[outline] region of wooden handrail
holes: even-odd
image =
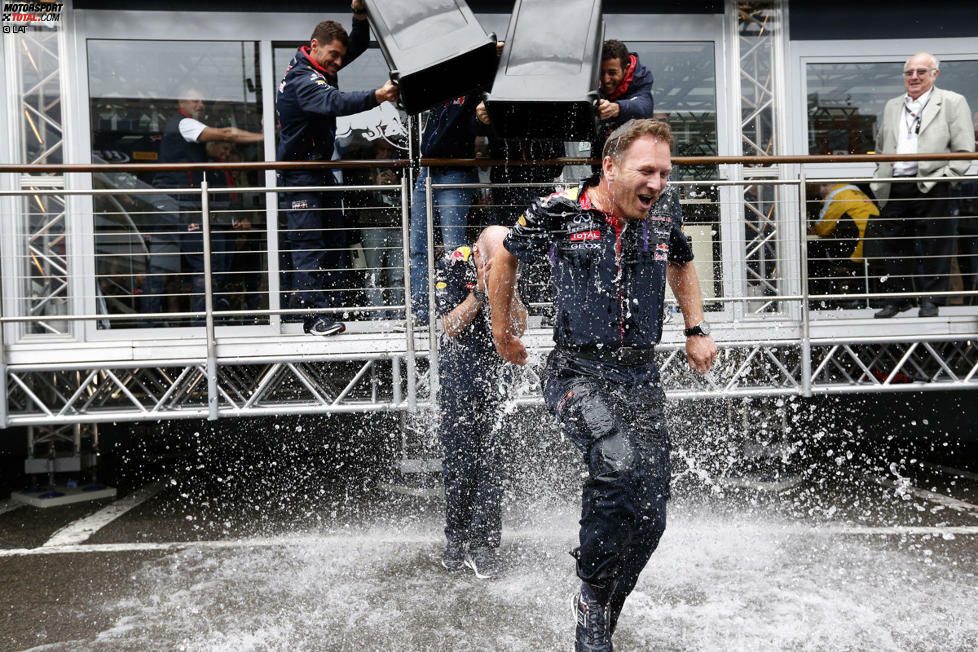
[[[393,160],[369,159],[365,160],[338,160],[307,162],[260,161],[236,163],[195,163],[173,164],[132,163],[114,164],[42,164],[30,165],[0,164],[0,173],[47,174],[173,171],[238,170],[290,170],[357,169],[383,167],[403,168],[410,166],[410,161],[402,159]],[[978,160],[978,153],[967,152],[936,154],[884,155],[869,154],[835,155],[743,156],[673,156],[673,165],[705,165],[736,164],[756,166],[780,164],[829,163],[871,163],[905,161],[925,161]],[[419,159],[422,166],[443,167],[482,167],[494,165],[523,166],[597,165],[599,159],[586,157],[565,157],[532,161],[479,158],[465,159],[423,158]]]

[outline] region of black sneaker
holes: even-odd
[[[610,613],[608,605],[601,604],[598,600],[590,596],[586,588],[582,586],[581,591],[575,594],[572,599],[572,605],[576,621],[576,635],[575,652],[613,652],[610,629]]]
[[[498,578],[501,570],[495,549],[485,546],[473,547],[465,553],[465,564],[473,570],[477,578],[482,579],[494,579]]]
[[[326,317],[320,315],[308,320],[304,321],[304,333],[320,336],[329,336],[341,333],[345,331],[345,326],[342,322],[333,321]]]
[[[446,545],[441,561],[442,566],[446,569],[453,572],[460,570],[465,566],[465,544],[461,542],[453,542],[449,541]]]

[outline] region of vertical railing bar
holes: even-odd
[[[812,379],[811,375],[812,367],[811,334],[809,295],[808,265],[806,193],[806,177],[804,168],[800,168],[798,182],[799,214],[799,246],[801,278],[801,367],[802,395],[808,397],[812,396]]]
[[[208,415],[208,420],[217,420],[218,414],[217,369],[215,336],[214,329],[211,248],[210,233],[208,185],[205,177],[201,183],[201,191],[204,279],[205,308],[206,360]]]
[[[434,246],[434,222],[433,189],[431,172],[430,167],[425,179],[426,216],[427,230],[427,258],[426,262],[428,270],[427,283],[428,322],[427,326],[428,332],[429,393],[429,401],[432,406],[435,404],[439,382],[436,349],[436,313],[434,287],[435,283]]]
[[[404,295],[405,313],[407,384],[408,406],[410,410],[415,410],[417,405],[416,390],[416,350],[413,323],[414,322],[411,279],[410,272],[410,234],[409,230],[410,214],[410,189],[408,175],[403,175],[401,185],[402,233],[403,275],[405,287]]]

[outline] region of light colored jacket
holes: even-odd
[[[934,87],[930,98],[923,112],[918,139],[918,153],[975,152],[975,133],[971,111],[965,98],[958,93]],[[876,138],[876,154],[895,154],[899,136],[898,129],[906,127],[903,119],[904,94],[887,102]],[[966,160],[949,161],[919,161],[918,178],[929,178],[918,182],[918,189],[924,193],[929,192],[942,177],[964,175],[972,163]],[[890,183],[872,183],[871,186],[881,208],[889,197]],[[886,162],[877,164],[875,176],[881,178],[892,177],[893,163]]]

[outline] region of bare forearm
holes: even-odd
[[[493,317],[492,324],[494,338],[513,333],[512,329],[513,311],[514,302],[518,303],[515,290],[516,283],[517,259],[502,248],[493,259],[493,278],[489,288],[489,299]]]
[[[692,261],[682,264],[669,263],[667,270],[667,277],[671,288],[678,302],[683,315],[686,327],[692,327],[704,320],[704,316],[702,296],[697,276]]]
[[[442,316],[441,320],[444,331],[448,336],[454,338],[459,336],[473,321],[481,308],[481,304],[475,299],[474,295],[470,293],[463,302],[458,305],[451,311]]]

